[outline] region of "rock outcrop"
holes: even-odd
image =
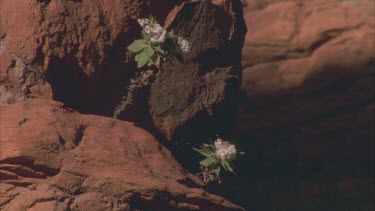
[[[191,40],[192,52],[184,56],[183,61],[167,60],[162,66],[162,73],[157,78],[151,89],[149,101],[143,91],[134,97],[134,105],[121,115],[121,119],[134,122],[138,125],[151,131],[154,126],[169,139],[186,135],[186,128],[200,129],[204,124],[197,123],[217,123],[224,122],[233,115],[233,112],[220,112],[225,108],[232,110],[239,105],[234,102],[238,96],[241,72],[240,64],[242,47],[246,30],[243,18],[241,0],[204,2],[190,1],[148,0],[83,1],[54,0],[43,1],[1,0],[0,5],[1,14],[0,31],[0,57],[1,61],[0,80],[0,94],[2,103],[13,103],[32,97],[52,98],[83,113],[112,116],[115,108],[125,93],[131,77],[138,71],[135,64],[134,56],[125,49],[132,41],[139,38],[141,29],[136,20],[153,14],[161,24],[168,18],[166,27]],[[209,83],[211,79],[216,83]],[[179,81],[184,84],[175,83]]]
[[[243,104],[238,114],[232,136],[241,140],[239,144],[248,154],[246,159],[239,164],[240,176],[235,178],[225,194],[238,198],[242,195],[248,195],[252,200],[243,200],[247,207],[258,210],[306,210],[308,206],[313,210],[329,210],[356,209],[371,210],[374,206],[373,201],[367,199],[373,192],[364,190],[372,185],[374,147],[374,116],[375,26],[374,1],[362,0],[355,1],[317,0],[304,1],[262,0],[250,0],[244,14],[248,29],[243,52],[243,75],[242,88],[245,94]],[[330,194],[336,197],[330,199]]]
[[[242,7],[240,1],[213,1],[213,4],[208,1],[194,2],[186,2],[172,11],[166,21],[166,27],[179,35],[188,39],[192,48],[188,54],[182,55],[180,59],[172,58],[161,65],[161,73],[151,86],[149,105],[151,115],[156,126],[162,130],[168,139],[192,139],[209,134],[213,134],[226,129],[230,123],[238,104],[241,80],[241,52],[246,32],[246,28],[243,18]]]
[[[24,95],[42,95],[36,85],[43,85],[43,81],[48,81],[52,86],[54,99],[62,101],[69,106],[90,112],[100,100],[106,100],[101,97],[105,93],[111,93],[115,91],[113,83],[118,80],[117,85],[124,85],[126,81],[126,76],[131,75],[135,65],[130,64],[130,55],[126,54],[125,49],[126,45],[136,38],[139,28],[136,22],[136,17],[143,17],[152,14],[160,18],[166,15],[173,6],[169,1],[87,1],[43,0],[26,2],[19,0],[14,1],[2,0],[0,7],[1,20],[0,24],[1,54],[1,73],[2,89],[7,90],[6,98],[2,98],[2,102],[16,102],[24,98],[20,93]]]
[[[0,133],[0,209],[8,211],[33,210],[37,211],[48,210],[175,210],[241,210],[241,208],[218,196],[210,194],[199,188],[199,181],[179,165],[168,150],[164,147],[150,134],[130,123],[92,115],[83,115],[69,109],[62,108],[62,104],[54,101],[39,99],[33,99],[11,105],[1,104]]]
[[[373,107],[375,51],[374,46],[375,22],[374,1],[325,1],[316,0],[312,1],[278,1],[263,8],[250,10],[245,16],[249,31],[246,39],[243,62],[244,68],[242,88],[246,96],[246,101],[238,117],[238,123],[235,129],[238,133],[257,135],[268,140],[268,136],[284,134],[295,140],[295,144],[306,149],[306,153],[314,154],[313,146],[317,146],[318,151],[324,151],[325,146],[338,152],[348,152],[341,147],[354,144],[366,151],[366,145],[372,136],[372,121]]]
[[[128,120],[143,128],[170,139],[200,136],[224,127],[227,120],[231,119],[237,106],[241,80],[241,51],[246,31],[240,0],[224,1],[117,0],[99,1],[39,0],[35,1],[9,0],[0,0],[0,120],[0,171],[1,181],[0,210],[197,210],[239,210],[243,209],[220,197],[201,190],[200,182],[181,167],[166,148],[145,131],[120,120]],[[165,21],[165,26],[191,41],[192,51],[177,60],[173,58],[163,61],[160,73],[152,84],[149,92],[144,90],[134,97],[134,105],[116,120],[100,116],[112,116],[115,108],[123,96],[131,78],[137,71],[134,56],[125,49],[132,41],[139,38],[141,29],[137,22],[137,18],[142,18],[154,15],[160,24]],[[198,129],[205,127],[204,131]]]

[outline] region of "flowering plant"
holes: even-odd
[[[222,167],[224,170],[235,174],[231,161],[236,160],[237,151],[235,145],[230,144],[228,141],[224,141],[218,137],[212,146],[212,144],[204,144],[199,148],[192,148],[197,152],[206,157],[206,158],[199,162],[203,171],[197,175],[202,178],[202,179],[206,184],[213,181],[217,180],[221,183],[220,175]],[[244,154],[242,151],[240,154]]]
[[[168,32],[158,24],[154,17],[152,16],[148,19],[138,19],[138,22],[142,28],[142,39],[136,40],[127,47],[128,50],[136,54],[135,59],[137,61],[138,69],[146,65],[159,67],[161,57],[168,55],[171,52],[178,53],[178,51],[186,52],[190,52],[190,44],[186,39],[176,36],[173,31]],[[135,74],[135,79],[131,79],[130,83],[127,89],[127,95],[122,98],[120,103],[116,107],[113,116],[116,119],[128,106],[132,104],[132,100],[135,92],[149,85],[150,81],[155,74],[153,70],[148,70]]]
[[[160,57],[167,55],[171,51],[175,51],[179,45],[181,52],[190,52],[190,47],[189,42],[185,39],[181,37],[176,36],[173,31],[168,32],[158,24],[154,17],[150,16],[150,19],[138,19],[138,22],[142,28],[142,39],[136,40],[128,46],[128,50],[132,52],[136,53],[135,59],[138,64],[138,69],[146,65],[149,66],[155,65],[153,66],[159,67],[160,63]]]

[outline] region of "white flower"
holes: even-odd
[[[161,25],[157,23],[150,24],[150,21],[147,19],[139,19],[138,21],[139,23],[143,28],[144,33],[150,36],[150,39],[151,43],[163,43],[166,39],[166,37],[167,33],[165,29],[161,27]]]
[[[163,43],[166,39],[166,34],[167,34],[165,29],[160,26],[160,25],[156,23],[152,25],[151,32],[147,35],[150,35],[151,38],[150,39],[152,43]]]
[[[144,31],[146,34],[150,34],[151,32],[151,27],[148,25],[147,25],[144,27]]]
[[[189,52],[190,50],[190,46],[189,42],[185,39],[183,39],[181,43],[181,46],[180,47],[183,52]]]
[[[214,144],[216,149],[220,148],[220,147],[222,144],[222,139],[218,138],[217,139]]]
[[[215,141],[214,145],[215,145],[216,154],[221,158],[219,159],[228,160],[230,161],[235,159],[236,157],[236,151],[237,153],[235,146],[230,144],[228,141],[223,141],[219,138]]]
[[[156,33],[151,33],[151,37],[150,39],[152,43],[163,43],[166,39],[166,32],[163,28],[162,30],[158,31],[155,30],[154,32]]]
[[[138,23],[143,27],[149,24],[150,20],[149,22],[149,19],[138,19]]]

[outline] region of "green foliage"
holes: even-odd
[[[138,22],[142,28],[142,39],[135,40],[126,48],[131,52],[135,54],[135,60],[139,69],[147,65],[149,67],[154,66],[159,68],[161,59],[162,58],[170,53],[179,53],[175,50],[179,47],[182,52],[189,52],[190,47],[188,41],[175,35],[173,31],[168,32],[158,24],[154,17],[152,15],[147,19],[138,19]],[[151,78],[157,75],[152,69],[147,70],[143,69],[139,73],[135,74],[136,78],[131,80],[125,96],[123,96],[120,103],[115,108],[113,117],[117,118],[128,106],[132,104],[132,99],[136,92],[149,84]],[[178,43],[184,43],[180,47]]]
[[[129,50],[136,53],[140,52],[142,50],[147,47],[147,44],[143,41],[145,40],[135,40],[132,44],[128,46],[128,50]]]
[[[206,158],[202,160],[201,159],[200,164],[203,171],[202,174],[201,172],[203,181],[207,184],[208,183],[217,180],[220,182],[220,177],[221,169],[223,169],[228,172],[234,173],[235,175],[235,172],[230,161],[221,158],[217,155],[215,147],[211,144],[204,144],[199,148],[192,148],[196,151],[205,157]]]
[[[136,40],[127,47],[128,50],[136,54],[135,59],[138,65],[136,66],[139,68],[146,66],[154,66],[159,67],[161,58],[167,55],[170,51],[176,53],[176,49],[179,47],[184,39],[175,35],[173,31],[167,32],[158,24],[154,17],[150,16],[149,19],[143,19],[137,20],[142,22],[141,26],[143,27],[142,32],[142,39]],[[160,38],[160,40],[156,41],[157,39]],[[148,21],[144,22],[141,21]]]
[[[160,57],[165,54],[165,52],[161,47],[160,45],[152,45],[151,43],[147,43],[146,40],[142,39],[141,40],[137,40],[130,44],[127,49],[132,52],[136,53],[135,60],[136,60],[138,65],[137,67],[140,68],[146,65],[149,66],[154,66],[159,67],[160,61]]]

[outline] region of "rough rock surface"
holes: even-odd
[[[176,8],[171,12],[166,21],[167,28],[188,39],[192,47],[190,52],[178,58],[172,58],[162,63],[161,73],[152,84],[149,103],[150,111],[156,126],[162,130],[168,139],[177,138],[190,138],[204,134],[213,133],[225,129],[237,107],[239,97],[241,80],[241,52],[246,32],[241,3],[237,1],[202,1],[200,2],[187,2]]]
[[[248,31],[243,52],[243,75],[242,88],[245,94],[245,99],[237,117],[233,132],[233,136],[241,140],[242,147],[248,154],[245,160],[238,167],[243,169],[243,179],[235,178],[232,187],[241,187],[244,192],[234,189],[226,192],[228,196],[239,197],[246,194],[253,200],[242,200],[250,208],[260,210],[272,210],[278,207],[282,210],[306,210],[305,205],[312,210],[332,210],[355,209],[372,210],[374,206],[373,201],[368,198],[373,190],[360,194],[359,187],[373,187],[374,126],[375,106],[374,102],[375,40],[375,2],[366,0],[351,1],[329,0],[293,1],[269,1],[258,0],[249,2],[245,14]],[[332,190],[337,186],[337,192],[327,193]],[[261,206],[258,201],[264,202]]]
[[[371,135],[371,119],[373,107],[375,51],[374,47],[375,39],[375,16],[373,1],[315,1],[279,1],[257,10],[251,10],[245,15],[249,30],[244,51],[243,65],[248,67],[244,69],[242,87],[246,95],[246,101],[238,117],[238,125],[235,130],[243,134],[275,135],[276,129],[282,133],[288,134],[305,147],[308,142],[317,146],[317,141],[336,145],[335,140],[342,142],[342,138],[347,140],[350,145],[353,141],[367,143]],[[314,140],[308,141],[309,137]],[[313,153],[312,149],[308,150]]]
[[[168,1],[122,1],[118,0],[110,1],[87,1],[43,0],[25,2],[21,0],[1,0],[0,7],[1,20],[0,25],[1,75],[0,79],[3,83],[3,89],[7,91],[7,97],[1,101],[12,103],[24,99],[19,93],[35,95],[40,95],[35,84],[42,84],[46,80],[52,84],[54,99],[65,102],[69,106],[90,110],[89,104],[97,104],[96,100],[103,100],[103,93],[110,93],[115,90],[112,86],[115,79],[119,85],[125,84],[118,78],[124,78],[133,72],[134,65],[129,60],[129,56],[125,52],[125,45],[131,42],[139,31],[135,18],[153,14],[161,19],[174,6]]]
[[[0,133],[0,209],[8,211],[33,210],[37,211],[48,210],[199,210],[241,210],[241,208],[218,196],[210,194],[200,189],[196,178],[184,170],[175,160],[169,151],[165,148],[152,136],[143,130],[134,126],[130,123],[99,116],[79,114],[69,109],[62,108],[62,104],[54,101],[39,99],[35,99],[15,104],[1,104]]]
[[[140,27],[136,20],[153,14],[161,24],[174,7],[173,13],[178,20],[168,19],[171,28],[175,28],[177,33],[191,39],[193,50],[185,59],[187,64],[183,65],[179,62],[167,62],[162,66],[163,72],[158,78],[151,92],[150,109],[142,91],[136,98],[134,105],[121,115],[121,119],[132,121],[148,129],[154,125],[170,139],[179,128],[200,128],[201,125],[190,124],[192,119],[217,122],[216,116],[225,120],[231,113],[217,112],[212,107],[219,105],[233,109],[236,103],[226,103],[239,94],[241,50],[246,30],[242,14],[242,7],[239,0],[227,1],[212,1],[206,9],[197,9],[199,2],[187,1],[181,6],[175,6],[180,1],[160,0],[71,1],[65,0],[31,1],[25,2],[21,0],[0,0],[0,58],[1,62],[0,77],[0,101],[4,103],[14,103],[29,97],[45,97],[60,101],[81,112],[108,116],[112,116],[115,108],[123,96],[130,79],[137,70],[133,56],[125,49],[132,41],[140,37]],[[183,81],[189,79],[178,87],[169,81]],[[210,78],[217,79],[213,86],[207,83]],[[207,115],[207,110],[215,114],[215,118]],[[209,33],[205,34],[205,29],[210,29]],[[164,93],[156,90],[169,90]],[[164,112],[165,108],[171,112]]]

